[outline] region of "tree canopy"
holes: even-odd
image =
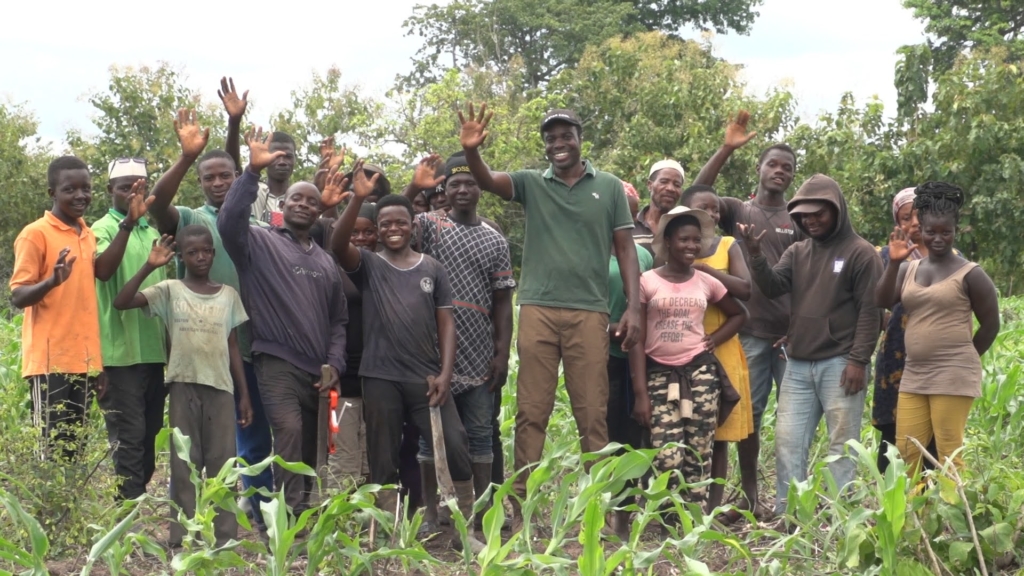
[[[755,189],[757,153],[772,143],[786,142],[796,150],[798,162],[795,186],[815,172],[830,174],[844,188],[858,232],[871,241],[884,244],[892,227],[890,203],[897,190],[929,180],[945,180],[962,186],[968,194],[959,242],[966,255],[983,263],[1004,291],[1021,290],[1015,276],[1022,265],[1024,214],[1024,84],[1020,56],[1008,42],[968,48],[944,71],[931,68],[931,46],[907,47],[893,77],[901,95],[898,116],[875,99],[860,103],[847,94],[833,110],[814,118],[799,118],[795,97],[783,87],[755,95],[739,79],[739,65],[714,57],[710,45],[648,28],[641,20],[630,21],[614,10],[636,11],[638,4],[608,0],[573,0],[592,15],[573,22],[635,27],[629,32],[615,31],[572,52],[573,66],[553,65],[556,59],[534,61],[496,28],[490,40],[502,48],[473,62],[462,44],[452,53],[454,60],[429,67],[430,80],[399,82],[383,97],[369,96],[335,68],[314,72],[307,83],[292,90],[291,104],[269,116],[273,128],[289,132],[300,142],[298,179],[312,176],[321,139],[329,137],[384,167],[396,190],[407,182],[417,160],[430,153],[449,155],[459,150],[457,111],[469,102],[486,102],[495,114],[482,155],[496,170],[545,167],[538,125],[546,110],[568,105],[583,118],[584,155],[600,167],[634,184],[646,198],[646,170],[653,162],[668,157],[681,161],[691,179],[721,143],[725,126],[738,111],[748,109],[757,138],[732,156],[717,183],[720,193],[745,198]],[[67,150],[46,150],[39,146],[34,117],[26,105],[0,104],[0,169],[11,199],[2,215],[4,241],[10,246],[19,229],[46,209],[45,166],[54,153],[72,152],[84,158],[93,169],[98,184],[92,212],[98,216],[108,207],[101,185],[107,161],[118,155],[147,157],[155,178],[177,158],[178,147],[171,123],[176,107],[198,107],[201,125],[213,128],[210,148],[222,146],[227,118],[219,102],[203,101],[183,70],[159,63],[150,68],[111,67],[108,88],[86,96],[94,108],[93,127],[67,133]],[[417,9],[414,19],[436,10],[476,18],[481,7],[515,6],[526,36],[530,25],[556,26],[543,9],[547,0],[471,0]],[[521,209],[487,194],[480,205],[483,213],[499,222],[511,240],[514,260],[518,261],[523,229]],[[198,205],[203,200],[194,178],[186,178],[178,202]],[[437,29],[464,24],[435,15],[423,25]],[[0,267],[10,270],[9,250],[0,257]],[[595,14],[593,6],[603,2],[610,11]],[[509,57],[495,66],[499,53]]]

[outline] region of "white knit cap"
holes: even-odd
[[[650,178],[658,171],[666,168],[670,168],[679,172],[681,179],[685,180],[685,173],[683,168],[676,160],[666,159],[653,164],[651,167],[648,178]]]
[[[113,179],[121,177],[132,177],[147,178],[148,174],[145,160],[138,158],[117,158],[108,165],[108,178]]]

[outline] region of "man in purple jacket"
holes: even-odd
[[[302,462],[314,468],[316,464],[318,394],[321,387],[336,388],[339,384],[339,375],[345,371],[347,309],[340,274],[332,257],[311,239],[309,232],[320,214],[320,194],[314,185],[303,182],[294,184],[286,191],[283,209],[283,226],[266,228],[250,225],[249,218],[252,204],[257,198],[260,172],[284,152],[271,152],[261,130],[245,134],[251,157],[249,165],[233,183],[218,214],[217,225],[226,251],[236,266],[242,290],[242,298],[251,318],[253,339],[252,348],[259,387],[267,417],[273,432],[275,453],[290,462]],[[273,471],[277,489],[284,492],[286,502],[296,516],[307,507],[313,478],[292,473],[278,467]],[[323,364],[331,365],[331,376],[328,382],[320,382],[320,369]]]

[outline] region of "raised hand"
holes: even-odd
[[[148,206],[152,203],[153,199],[146,199],[146,180],[140,178],[133,184],[128,197],[129,209],[125,219],[131,224],[138,222],[147,212]]]
[[[208,142],[209,136],[209,127],[204,130],[198,126],[195,111],[184,108],[178,110],[177,117],[174,123],[174,127],[177,134],[182,151],[183,156],[191,158],[197,158],[205,148]]]
[[[345,192],[348,186],[349,180],[335,168],[327,173],[322,192],[321,193],[321,202],[322,210],[328,210],[338,205],[345,200],[352,196],[352,192]]]
[[[440,154],[431,154],[420,160],[415,169],[411,185],[418,190],[434,189],[445,180],[445,176],[435,177],[438,164],[441,160]]]
[[[247,102],[248,90],[245,91],[240,98],[238,97],[233,80],[232,78],[222,77],[220,82],[221,86],[217,93],[223,104],[231,120],[240,121],[245,113],[247,106]]]
[[[73,266],[78,256],[72,256],[69,260],[67,256],[70,252],[70,247],[66,247],[60,251],[57,261],[54,266],[51,281],[54,287],[59,286],[65,282],[72,272]]]
[[[757,135],[757,131],[748,132],[747,127],[750,115],[746,110],[741,110],[736,117],[726,128],[725,133],[724,146],[735,150],[745,145]]]
[[[481,104],[479,114],[475,113],[473,103],[468,104],[468,120],[459,109],[458,116],[461,128],[460,135],[460,141],[464,149],[471,149],[478,148],[485,140],[489,133],[487,127],[494,113],[487,113],[487,107],[486,103]]]
[[[379,173],[374,173],[372,178],[367,178],[366,174],[363,168],[364,164],[364,160],[357,160],[352,171],[352,191],[356,197],[364,200],[373,192],[380,175]]]
[[[173,235],[163,234],[158,241],[154,241],[151,251],[147,259],[147,265],[157,269],[167,265],[174,258],[176,245]]]
[[[262,128],[251,127],[245,134],[245,141],[249,149],[250,153],[249,165],[256,173],[271,165],[278,158],[286,154],[286,152],[281,150],[270,152],[269,147],[270,133],[264,136]]]
[[[905,261],[913,252],[917,247],[910,238],[899,226],[895,226],[893,231],[890,235],[889,242],[889,258],[891,262],[899,263]]]
[[[751,225],[738,224],[742,239],[746,245],[748,254],[752,257],[759,256],[761,253],[760,242],[767,232],[767,230],[761,231],[760,234],[754,234],[758,231],[755,226]]]
[[[330,170],[337,170],[343,165],[347,154],[347,150],[344,146],[340,148],[335,147],[334,142],[334,137],[332,136],[323,140],[320,145],[320,152],[321,160],[320,167]]]

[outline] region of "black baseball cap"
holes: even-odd
[[[582,124],[578,116],[574,111],[567,109],[554,109],[547,112],[541,124],[541,133],[551,124],[557,122],[561,122],[570,124],[582,130]]]

